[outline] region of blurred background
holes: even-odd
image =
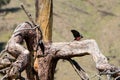
[[[53,0],[53,42],[64,42],[73,41],[74,38],[71,32],[69,31],[72,29],[78,30],[84,37],[84,39],[95,39],[102,53],[110,59],[109,62],[117,66],[120,66],[120,18],[120,0]],[[28,21],[29,21],[26,15],[22,9],[20,7],[20,3],[22,2],[26,5],[25,6],[29,11],[32,15],[33,19],[35,19],[35,0],[21,0],[21,2],[19,0],[0,0],[0,51],[3,49],[6,43],[9,39],[12,34],[13,31],[17,25],[23,22]],[[61,60],[60,60],[56,68],[55,80],[80,80],[79,76],[77,74],[72,67],[69,62]],[[77,60],[82,67],[88,74],[91,77],[98,73],[95,67],[95,63],[94,63],[92,58],[89,54],[89,56],[79,57],[73,59]],[[97,80],[97,77],[93,77],[95,78],[91,78],[90,80]],[[106,77],[103,76],[103,80],[106,80]],[[6,1],[5,2],[4,5],[2,1]]]

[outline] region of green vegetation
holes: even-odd
[[[53,40],[54,42],[69,41],[73,41],[73,36],[70,31],[71,29],[75,29],[79,31],[84,35],[84,39],[88,39],[92,38],[96,40],[98,44],[100,49],[105,56],[109,56],[110,58],[110,63],[120,66],[120,41],[120,0],[74,0],[53,0],[54,4],[53,29]],[[7,10],[5,15],[3,15],[4,13],[0,13],[0,42],[7,42],[7,41],[12,33],[12,32],[16,25],[17,25],[22,22],[27,21],[28,21],[28,19],[25,14],[20,8],[20,2],[17,0],[12,0],[11,3],[6,6],[4,6],[1,8],[5,10],[4,11],[8,8],[13,10],[14,11],[9,11]],[[57,71],[55,78],[57,80],[79,80],[79,78],[68,62],[63,62],[61,59],[58,64],[56,69]],[[80,64],[87,72],[90,76],[91,77],[98,72],[97,71],[95,68],[95,65],[91,56],[83,56],[85,57],[75,58]],[[24,1],[25,4],[30,13],[32,13],[34,19],[35,14],[34,1],[35,0],[22,0],[20,1]],[[90,80],[97,80],[97,78],[94,78]],[[105,80],[105,78],[102,79]]]

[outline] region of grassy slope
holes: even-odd
[[[119,66],[119,60],[120,54],[119,56],[120,50],[119,51],[120,45],[120,22],[119,24],[120,18],[120,1],[118,0],[73,0],[54,0],[54,8],[53,35],[53,41],[58,41],[56,42],[65,41],[72,41],[73,39],[73,37],[70,31],[71,29],[75,29],[79,31],[84,35],[84,39],[92,38],[96,40],[101,50],[105,56],[117,56],[113,59],[114,58],[111,58],[110,63],[114,63],[114,64]],[[0,13],[0,42],[6,42],[9,38],[12,32],[16,25],[27,20],[28,20],[26,16],[22,10],[20,10],[16,12],[8,12],[7,15],[3,16],[2,17]],[[56,72],[55,79],[58,80],[79,80],[79,78],[68,62],[64,62],[64,64],[61,59],[58,64],[56,70],[57,68],[57,74]],[[91,77],[93,75],[98,72],[96,71],[94,62],[92,62],[92,57],[90,56],[84,56],[86,57],[79,58],[75,58],[87,72]],[[35,10],[34,12],[33,0],[27,0],[26,2],[28,10],[34,15]],[[11,8],[16,7],[14,8],[19,7],[19,2],[16,0],[12,1],[9,5],[4,7],[4,8],[7,7]],[[95,79],[90,79],[93,80],[97,80]],[[23,1],[25,0],[21,0]]]

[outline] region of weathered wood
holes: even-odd
[[[53,47],[51,48],[57,51],[56,56],[57,57],[61,58],[72,57],[79,57],[87,55],[91,55],[92,56],[94,61],[95,61],[96,65],[96,68],[101,70],[104,69],[111,69],[111,67],[108,63],[108,62],[107,58],[103,55],[99,49],[99,48],[95,40],[91,39],[91,40],[75,41],[71,42],[65,42],[57,43],[53,43],[51,47]]]
[[[7,75],[6,79],[7,78],[13,79],[19,77],[19,75],[25,68],[26,70],[27,65],[29,66],[29,70],[27,67],[28,72],[27,70],[29,76],[27,76],[29,80],[32,80],[30,79],[34,80],[34,76],[32,72],[32,58],[33,56],[31,55],[33,55],[32,52],[37,49],[35,49],[37,42],[36,40],[37,36],[36,38],[36,33],[35,29],[32,28],[30,23],[26,22],[24,23],[23,23],[19,25],[18,25],[13,34],[9,40],[5,48],[6,52],[13,56],[16,60],[16,61],[11,64],[10,62],[10,69],[7,74]],[[25,41],[28,48],[27,50],[23,45],[22,46],[23,41]],[[31,59],[30,60],[30,56],[32,56]],[[4,57],[3,60],[1,61],[4,61]]]
[[[52,6],[53,8],[52,0],[36,0],[36,20],[37,22],[41,27],[43,34],[43,38],[44,42],[51,42],[52,40],[52,31],[53,17],[53,10]]]
[[[60,59],[65,59],[75,57],[81,57],[87,55],[91,55],[96,64],[96,68],[100,71],[105,71],[109,70],[114,72],[115,71],[120,69],[116,67],[109,64],[106,57],[103,55],[99,49],[99,48],[95,40],[91,39],[89,40],[78,41],[68,42],[62,42],[56,43],[46,44],[45,47],[45,55],[48,55],[44,57],[40,57],[40,59],[38,54],[39,61],[38,59],[38,63],[39,65],[38,67],[38,71],[39,79],[44,80],[53,80],[54,78],[54,74],[57,62]],[[26,43],[30,52],[32,52],[33,51],[35,46],[36,46],[36,38],[35,40],[32,38],[30,37],[26,39]],[[119,72],[114,74],[113,73],[113,77],[115,77],[119,76],[120,73]],[[39,49],[37,53],[41,54],[41,52]],[[31,71],[31,68],[28,69]],[[33,74],[28,74],[30,75],[34,74],[32,73]],[[36,35],[35,33],[34,35]],[[32,39],[33,39],[32,41],[31,39]],[[32,47],[31,45],[32,43]]]
[[[44,43],[48,43],[48,44],[52,42],[52,32],[53,16],[53,10],[52,6],[53,8],[52,0],[36,0],[36,5],[35,3],[36,9],[36,21],[41,27],[42,32],[43,36],[43,39]],[[58,58],[57,61],[55,58],[55,61],[51,55],[47,55],[46,57],[42,58],[36,58],[34,65],[34,68],[37,72],[38,70],[39,79],[44,80],[50,80],[54,79],[54,74],[53,76],[57,62]],[[51,53],[50,51],[49,53]]]
[[[37,71],[38,69],[39,77],[40,78],[44,80],[53,80],[53,77],[55,69],[56,63],[57,65],[57,61],[56,60],[68,58],[77,57],[81,57],[87,55],[91,55],[96,64],[96,68],[100,71],[109,70],[115,70],[116,67],[113,66],[108,63],[107,58],[103,55],[99,49],[97,44],[95,40],[86,40],[82,41],[67,42],[55,43],[51,43],[50,47],[49,47],[50,49],[48,50],[49,54],[45,57],[39,58],[38,59],[39,64],[36,65],[39,65]],[[44,38],[42,39],[46,42],[44,43],[48,42],[51,42],[52,40],[52,14],[53,16],[52,7],[52,2],[53,4],[52,0],[36,0],[36,20],[41,27],[42,27],[43,35]],[[54,63],[53,62],[53,58],[56,62]],[[52,57],[49,56],[53,55],[52,56]],[[53,71],[50,70],[53,69]],[[54,67],[53,65],[54,65],[55,65]]]
[[[45,45],[45,57],[41,57],[38,55],[42,54],[40,48],[36,51],[38,63],[37,66],[39,68],[35,70],[38,72],[39,80],[53,80],[54,78],[54,74],[57,63],[59,59],[66,59],[74,57],[81,57],[86,55],[90,55],[92,56],[94,61],[96,65],[96,67],[100,72],[104,71],[108,71],[115,72],[117,70],[119,70],[120,69],[116,67],[109,64],[106,57],[102,54],[95,40],[92,39],[88,40],[78,41],[68,42],[50,43],[52,40],[52,20],[53,16],[52,7],[52,0],[36,0],[36,8],[37,12],[36,14],[37,18],[37,22],[39,23],[42,29],[43,33],[43,39],[46,44]],[[26,34],[23,34],[24,37],[25,35],[25,39],[29,52],[30,50],[30,55],[32,59],[28,60],[31,62],[27,65],[29,65],[26,70],[27,70],[27,75],[29,79],[30,80],[34,80],[34,75],[32,71],[32,67],[33,63],[32,58],[33,60],[32,54],[36,49],[37,44],[39,35],[37,34],[35,30],[33,31],[34,30],[27,32],[25,31]],[[87,80],[85,79],[86,75],[86,74],[82,68],[80,68],[81,70],[76,71],[81,74],[80,75],[83,79]],[[118,73],[115,73],[111,75],[114,77],[116,77],[120,75],[119,71]],[[29,34],[33,34],[32,36]],[[82,70],[82,75],[81,73]],[[27,37],[26,36],[27,33]],[[17,40],[16,38],[15,40]],[[108,75],[107,73],[106,75]],[[20,41],[20,38],[19,39]]]
[[[45,57],[39,59],[39,70],[38,68],[39,77],[43,79],[44,80],[53,80],[53,77],[49,77],[51,76],[55,75],[54,74],[56,63],[57,65],[57,60],[62,59],[76,57],[81,57],[87,55],[91,55],[96,64],[96,68],[100,71],[109,70],[113,70],[114,67],[114,69],[117,68],[113,66],[108,63],[107,58],[103,55],[99,49],[99,48],[95,40],[91,39],[91,40],[76,41],[70,42],[64,42],[56,43],[52,43],[50,49],[47,51],[50,52],[46,54],[49,54]],[[53,66],[54,64],[55,66]]]
[[[53,80],[54,78],[54,74],[57,62],[59,59],[60,58],[54,58],[53,54],[52,53],[48,54],[46,57],[42,58],[39,58],[39,66],[38,71],[39,79],[42,80]]]
[[[2,69],[0,69],[0,73],[4,75],[9,71],[10,67],[5,67]]]
[[[6,58],[7,59],[4,59],[0,58],[0,69],[6,68],[7,67],[11,65],[11,64],[10,60]]]

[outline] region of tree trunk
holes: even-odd
[[[36,20],[39,25],[40,25],[41,29],[42,29],[43,37],[44,42],[51,42],[52,40],[52,31],[53,17],[53,10],[52,6],[53,8],[52,0],[36,0],[36,5],[35,3],[36,7]]]
[[[36,5],[35,3],[36,9],[36,22],[40,25],[41,31],[42,29],[43,39],[44,43],[51,43],[52,41],[52,32],[53,16],[53,10],[52,6],[53,8],[52,0],[36,0]],[[53,56],[49,55],[45,56],[47,57],[38,58],[36,59],[37,62],[37,59],[38,59],[39,64],[35,64],[38,65],[38,71],[39,79],[44,80],[53,80],[54,78],[53,76],[58,59],[54,59]]]
[[[39,79],[42,80],[53,80],[54,78],[54,74],[56,66],[58,59],[59,58],[54,58],[54,57],[51,53],[46,56],[47,57],[41,58],[39,60],[39,67],[38,71]]]

